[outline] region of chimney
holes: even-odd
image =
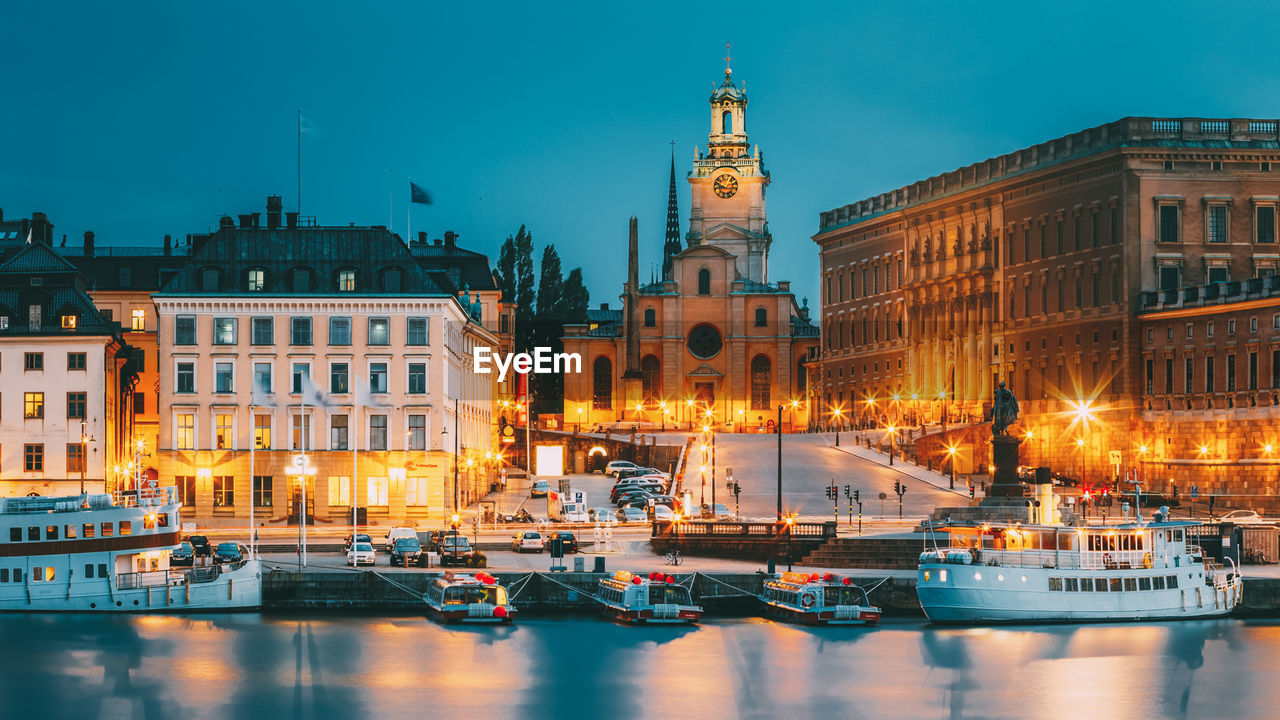
[[[605,302],[600,304],[600,308],[598,308],[602,311],[606,311],[609,310],[609,303]]]
[[[298,222],[299,212],[285,212],[286,217],[287,227],[290,229],[296,229],[298,226]]]
[[[281,196],[275,195],[267,197],[267,228],[272,230],[279,228],[281,224],[282,204]]]
[[[91,230],[85,230],[83,238],[83,252],[86,257],[93,257],[95,254],[94,239],[94,232]]]
[[[225,215],[220,218],[219,223],[219,229],[228,229],[234,227],[234,222],[230,216]],[[190,233],[188,236],[188,240],[190,240]],[[187,243],[190,245],[190,242]]]
[[[52,245],[52,233],[53,227],[44,212],[33,212],[31,220],[31,235],[33,243],[42,243],[46,245]]]
[[[0,208],[0,221],[3,221],[3,210],[4,209]]]
[[[436,246],[443,246],[443,241],[439,238],[437,238],[433,240],[433,244]]]
[[[427,231],[419,231],[417,239],[414,244],[418,246],[427,246]]]
[[[238,214],[239,226],[242,229],[247,229],[251,227],[253,220],[253,214],[243,213],[245,214]]]
[[[252,221],[252,227],[255,229],[259,228],[259,222],[261,213],[255,212],[251,213]]]
[[[172,252],[172,240],[171,235],[166,234],[164,237],[163,252],[164,256],[170,256]]]
[[[452,231],[446,231],[444,234],[444,243],[446,247],[451,248],[456,247],[456,241],[458,234]]]

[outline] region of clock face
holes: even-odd
[[[722,341],[720,333],[713,327],[709,325],[699,325],[690,331],[687,341],[687,349],[694,356],[700,359],[709,359],[718,355],[722,347]]]
[[[730,198],[736,194],[738,188],[738,184],[736,178],[728,174],[722,174],[715,178],[713,188],[717,196],[726,199]]]

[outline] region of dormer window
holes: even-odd
[[[382,291],[390,293],[398,293],[402,291],[402,272],[400,268],[396,267],[387,268],[382,271]]]
[[[67,329],[72,330],[76,329],[78,317],[73,314],[65,314],[61,316],[61,325],[62,329]]]
[[[42,322],[42,307],[37,304],[31,304],[29,307],[29,329],[32,331],[37,332],[41,330]]]
[[[353,269],[343,269],[338,271],[337,288],[338,292],[354,292],[356,289],[356,271]]]
[[[131,288],[133,283],[133,269],[129,266],[122,266],[118,268],[118,285],[122,288]]]
[[[200,285],[203,292],[217,292],[220,288],[220,272],[218,268],[210,267],[206,267],[201,270],[200,275],[201,281]]]
[[[247,271],[247,283],[246,287],[249,292],[260,292],[264,290],[265,286],[265,270],[258,268],[254,268]]]
[[[292,268],[291,274],[292,290],[296,292],[311,292],[311,269],[303,267]]]

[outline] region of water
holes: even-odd
[[[1280,663],[1280,625],[1223,620],[1158,624],[946,629],[908,621],[890,622],[875,629],[810,629],[756,619],[714,620],[696,628],[631,628],[593,619],[524,619],[513,628],[444,628],[418,617],[323,616],[310,618],[247,614],[191,616],[0,615],[0,718],[344,718],[663,718],[911,718],[1128,719],[1135,718],[1275,718],[1280,694],[1274,668]]]

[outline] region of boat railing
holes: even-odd
[[[216,581],[222,573],[233,571],[243,566],[246,561],[242,560],[237,562],[193,568],[186,570],[170,570],[123,573],[116,576],[118,590],[124,590],[159,586],[207,583]]]
[[[1138,550],[1105,551],[1084,551],[1080,553],[1081,557],[1080,567],[1084,569],[1128,569],[1148,567],[1152,560],[1150,551],[1143,549]]]
[[[177,504],[177,488],[173,486],[160,486],[129,490],[117,491],[112,494],[114,504],[118,507],[144,507]]]
[[[1078,553],[1072,552],[1060,552],[1052,550],[1004,550],[982,549],[975,561],[979,564],[997,566],[1035,568],[1080,568]]]

